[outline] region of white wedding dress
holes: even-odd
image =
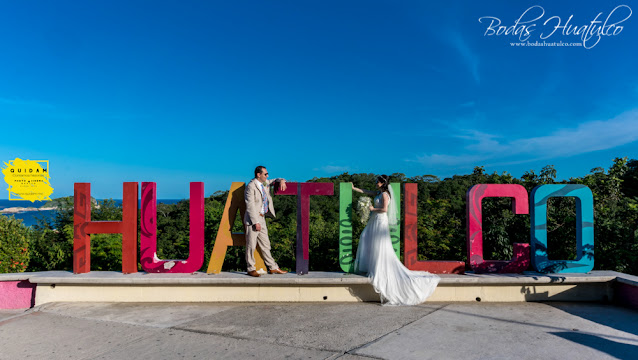
[[[360,273],[367,273],[376,292],[380,294],[381,302],[387,305],[416,305],[424,302],[434,291],[440,280],[439,276],[427,272],[413,271],[406,268],[397,257],[392,245],[389,226],[389,214],[396,219],[396,208],[386,212],[371,212],[369,220],[361,235],[355,262],[355,270]],[[380,194],[374,198],[374,208],[381,208],[384,195]],[[390,204],[393,206],[394,201],[390,200]],[[391,191],[390,196],[394,196]]]

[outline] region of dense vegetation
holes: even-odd
[[[33,239],[33,230],[23,225],[21,220],[16,220],[14,217],[0,216],[0,273],[8,273],[23,272],[27,269],[29,262],[29,253],[28,249],[29,239]]]
[[[486,174],[483,167],[476,167],[472,174],[455,176],[442,180],[430,175],[407,177],[403,174],[391,174],[391,182],[418,183],[418,235],[420,260],[466,260],[465,197],[468,189],[475,184],[521,184],[530,192],[536,185],[556,183],[556,170],[550,165],[538,172],[528,171],[519,180],[506,173]],[[595,168],[587,175],[559,183],[583,184],[591,188],[594,195],[595,227],[595,269],[613,270],[638,275],[638,160],[615,159],[610,169]],[[0,224],[0,272],[63,270],[72,270],[73,218],[72,199],[64,198],[58,204],[59,208],[52,220],[43,219],[32,229],[26,228],[19,221],[2,217]],[[310,213],[310,270],[339,271],[338,246],[339,182],[353,182],[356,187],[373,189],[376,174],[351,174],[345,173],[334,177],[313,179],[309,182],[331,182],[335,184],[335,196],[317,196],[312,198]],[[529,216],[512,214],[511,199],[489,198],[483,201],[484,241],[484,255],[486,259],[510,259],[512,254],[512,243],[529,243]],[[158,204],[158,257],[164,259],[179,259],[188,257],[189,233],[189,201],[185,200],[173,205]],[[551,198],[548,209],[548,252],[551,259],[574,259],[576,250],[575,239],[576,217],[574,198]],[[296,233],[296,198],[292,196],[274,196],[274,202],[278,217],[268,222],[274,257],[283,269],[294,270]],[[100,234],[92,235],[91,270],[121,270],[121,235]],[[228,193],[224,191],[216,193],[206,199],[205,210],[206,259],[202,270],[206,270]],[[121,211],[112,200],[104,200],[93,206],[92,220],[121,220]],[[244,270],[243,248],[233,247],[228,249],[223,270]],[[358,238],[364,226],[358,221],[353,221],[354,239]],[[243,231],[238,215],[233,231]],[[360,194],[354,193],[354,202]]]

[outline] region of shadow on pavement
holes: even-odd
[[[549,333],[562,338],[599,351],[610,355],[616,358],[624,360],[631,360],[636,359],[636,355],[638,352],[638,346],[612,341],[605,338],[589,334],[570,332],[553,332]]]
[[[576,316],[622,331],[636,335],[638,335],[638,311],[630,309],[608,305],[581,303],[545,303],[548,305],[570,314]]]

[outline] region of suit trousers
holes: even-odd
[[[247,271],[256,270],[255,265],[254,252],[258,244],[260,248],[262,257],[267,267],[271,270],[278,269],[278,266],[271,254],[271,248],[265,217],[259,216],[259,223],[261,227],[261,231],[255,231],[252,225],[246,228],[246,257]]]

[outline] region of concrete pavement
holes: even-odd
[[[28,310],[0,310],[0,359],[124,359],[141,358],[164,359],[210,359],[243,358],[268,359],[515,359],[636,359],[638,352],[638,311],[603,304],[585,303],[429,303],[412,307],[387,307],[374,303],[206,303],[184,304],[150,303],[50,303]]]

